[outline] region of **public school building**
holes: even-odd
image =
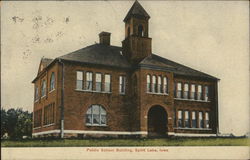
[[[110,45],[110,39],[111,33],[103,32],[99,34],[100,42],[54,59],[42,58],[40,64],[36,78],[33,80],[34,86],[34,94],[33,137],[37,137],[56,136],[64,138],[71,137],[87,137],[92,136],[96,137],[111,136],[117,137],[124,136],[152,137],[157,136],[215,136],[218,132],[218,99],[217,78],[152,53],[152,40],[149,36],[148,32],[150,16],[136,0],[124,19],[125,27],[125,36],[121,47]]]

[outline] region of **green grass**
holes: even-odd
[[[84,139],[78,140],[80,139],[48,140],[2,140],[1,143],[1,147],[83,147],[83,146],[87,147],[91,146],[95,147],[114,146],[249,146],[250,144],[250,139],[248,138],[160,138],[156,139]]]

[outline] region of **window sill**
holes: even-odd
[[[54,89],[48,92],[51,93],[56,90]]]
[[[189,101],[199,102],[203,102],[208,103],[212,101],[199,100],[191,99],[177,98],[173,98],[176,100]]]
[[[41,127],[42,126],[33,128],[33,130],[40,129]]]
[[[55,125],[55,123],[51,123],[53,124],[43,125],[43,127],[47,127]]]
[[[75,89],[75,91],[85,92],[96,93],[102,93],[111,94],[112,92],[98,91],[91,90],[87,90]]]
[[[170,95],[167,93],[158,93],[150,92],[146,92],[147,94],[160,95]]]
[[[107,127],[109,125],[105,125],[93,124],[86,124],[87,127]]]
[[[40,98],[42,99],[46,97],[47,96],[45,95]]]
[[[210,128],[186,128],[176,127],[173,129],[177,129],[188,130],[213,130]]]

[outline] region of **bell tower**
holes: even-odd
[[[149,26],[148,25],[148,21],[150,17],[148,14],[140,4],[137,0],[136,0],[124,19],[125,27],[125,38],[122,42],[122,46],[123,54],[132,64],[137,64],[143,59],[146,57],[150,56],[152,54],[151,41],[152,39],[148,37],[148,30]]]

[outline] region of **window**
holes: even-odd
[[[163,79],[163,93],[168,93],[168,86],[166,85],[168,85],[167,81],[168,82],[167,78],[165,76]]]
[[[191,84],[191,90],[190,95],[190,99],[195,99],[195,85],[193,84]]]
[[[205,86],[205,96],[204,100],[207,101],[209,101],[209,87],[207,86]]]
[[[93,88],[93,76],[92,72],[86,72],[86,90],[92,90]]]
[[[151,92],[151,76],[149,75],[147,75],[147,92]]]
[[[189,115],[189,111],[185,111],[185,117],[184,126],[188,128],[190,127],[190,123],[189,122],[190,118]]]
[[[107,92],[111,92],[111,76],[109,74],[105,74],[105,87],[104,91]]]
[[[97,126],[105,125],[107,124],[106,119],[106,112],[104,108],[102,106],[98,105],[93,105],[87,110],[86,117],[86,125],[90,125]]]
[[[128,27],[127,30],[127,37],[131,36],[130,35],[130,27]]]
[[[189,87],[189,86],[186,82],[184,85],[184,93],[183,97],[186,99],[188,99]]]
[[[182,92],[182,83],[177,83],[177,91],[176,96],[177,98],[181,98]]]
[[[76,74],[77,78],[76,85],[76,89],[82,90],[83,88],[83,72],[79,71],[75,72],[78,74]]]
[[[194,110],[192,113],[192,128],[196,128],[197,126],[196,116],[196,112]]]
[[[203,117],[203,113],[201,112],[199,112],[199,128],[204,128]]]
[[[198,91],[197,96],[197,100],[202,100],[202,86],[200,85],[198,85]]]
[[[44,79],[42,82],[42,93],[41,95],[43,98],[46,94],[46,81]]]
[[[39,90],[37,86],[35,86],[35,101],[39,99]]]
[[[126,80],[125,76],[119,76],[119,93],[121,94],[125,94],[125,87],[126,83],[125,80],[126,82],[125,78]]]
[[[54,104],[56,103],[52,103],[44,107],[44,117],[43,122],[44,120],[44,125],[47,125],[55,123],[54,122],[54,107],[55,109]]]
[[[50,91],[54,90],[55,88],[55,75],[53,71],[50,78]]]
[[[95,84],[96,82],[96,89],[95,87],[96,91],[101,92],[102,88],[102,82],[101,84],[102,78],[102,77],[101,73],[96,73],[95,80],[96,78]]]
[[[42,109],[40,109],[34,112],[34,128],[39,127],[41,126],[42,118]]]
[[[153,80],[152,85],[152,92],[155,93],[157,89],[156,78],[156,76],[153,76],[152,79],[153,79],[152,82]]]
[[[144,26],[140,25],[138,27],[138,36],[143,37],[144,36],[143,27]]]
[[[210,128],[209,115],[209,113],[207,111],[205,114],[205,128]]]
[[[162,88],[162,80],[161,76],[158,76],[158,83],[157,92],[159,93],[163,93]]]
[[[178,111],[178,127],[182,127],[182,111]]]

